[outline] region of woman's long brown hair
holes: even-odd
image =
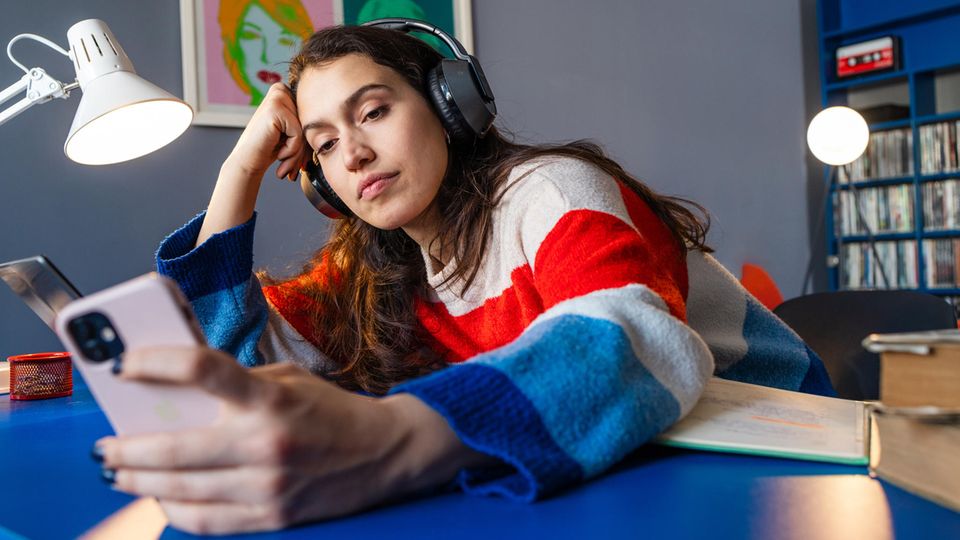
[[[399,382],[444,367],[441,355],[425,346],[426,336],[415,315],[415,299],[426,294],[426,268],[419,246],[400,229],[383,231],[353,217],[338,221],[330,240],[301,271],[309,275],[321,267],[325,275],[311,283],[304,292],[316,302],[314,328],[322,329],[322,335],[307,336],[322,344],[325,353],[340,364],[340,369],[326,375],[344,387],[382,395]],[[568,156],[592,163],[636,192],[672,232],[682,250],[691,249],[710,251],[704,243],[710,220],[701,206],[683,199],[659,195],[627,173],[596,145],[583,140],[565,144],[534,146],[512,143],[492,127],[486,136],[467,148],[451,148],[448,170],[437,197],[442,220],[436,242],[451,254],[456,268],[447,279],[466,290],[473,283],[483,260],[491,231],[491,216],[512,168],[541,156]],[[399,73],[426,98],[426,76],[442,56],[419,39],[393,30],[359,26],[326,28],[315,33],[292,61],[289,73],[290,86],[295,94],[302,72],[310,66],[325,64],[349,54],[361,54]],[[687,206],[691,206],[704,216],[703,221]],[[261,276],[268,284],[277,282],[266,276]]]

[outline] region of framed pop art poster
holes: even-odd
[[[315,30],[337,24],[358,24],[383,17],[404,17],[429,21],[455,36],[472,54],[473,45],[470,0],[180,0],[183,64],[184,98],[195,109],[194,125],[244,127],[272,83],[286,80],[288,62]],[[449,51],[435,37],[416,34],[447,56]]]
[[[286,79],[288,62],[315,30],[342,22],[341,0],[180,0],[184,98],[195,110],[194,124],[203,125],[244,127],[271,85]]]

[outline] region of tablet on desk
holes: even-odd
[[[42,255],[29,258],[0,263],[0,279],[6,283],[50,328],[54,330],[54,321],[57,314],[66,304],[83,296],[76,288],[56,267],[49,259]]]

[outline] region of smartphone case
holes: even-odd
[[[155,273],[150,273],[72,302],[62,309],[56,319],[56,332],[71,354],[74,366],[79,370],[95,398],[118,435],[123,435],[176,430],[209,425],[215,421],[220,405],[217,399],[198,388],[123,380],[113,372],[114,360],[95,362],[83,356],[82,350],[68,331],[68,324],[74,318],[93,312],[99,312],[107,317],[124,346],[124,351],[153,346],[178,345],[202,345],[205,341],[190,305],[174,281]]]

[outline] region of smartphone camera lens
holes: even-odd
[[[124,347],[112,324],[104,314],[97,312],[93,312],[74,318],[68,322],[68,331],[78,346],[84,358],[96,363],[100,363],[120,356],[124,352]]]
[[[86,320],[80,319],[74,319],[71,324],[72,333],[75,338],[82,341],[85,341],[91,337],[92,331],[92,327]]]

